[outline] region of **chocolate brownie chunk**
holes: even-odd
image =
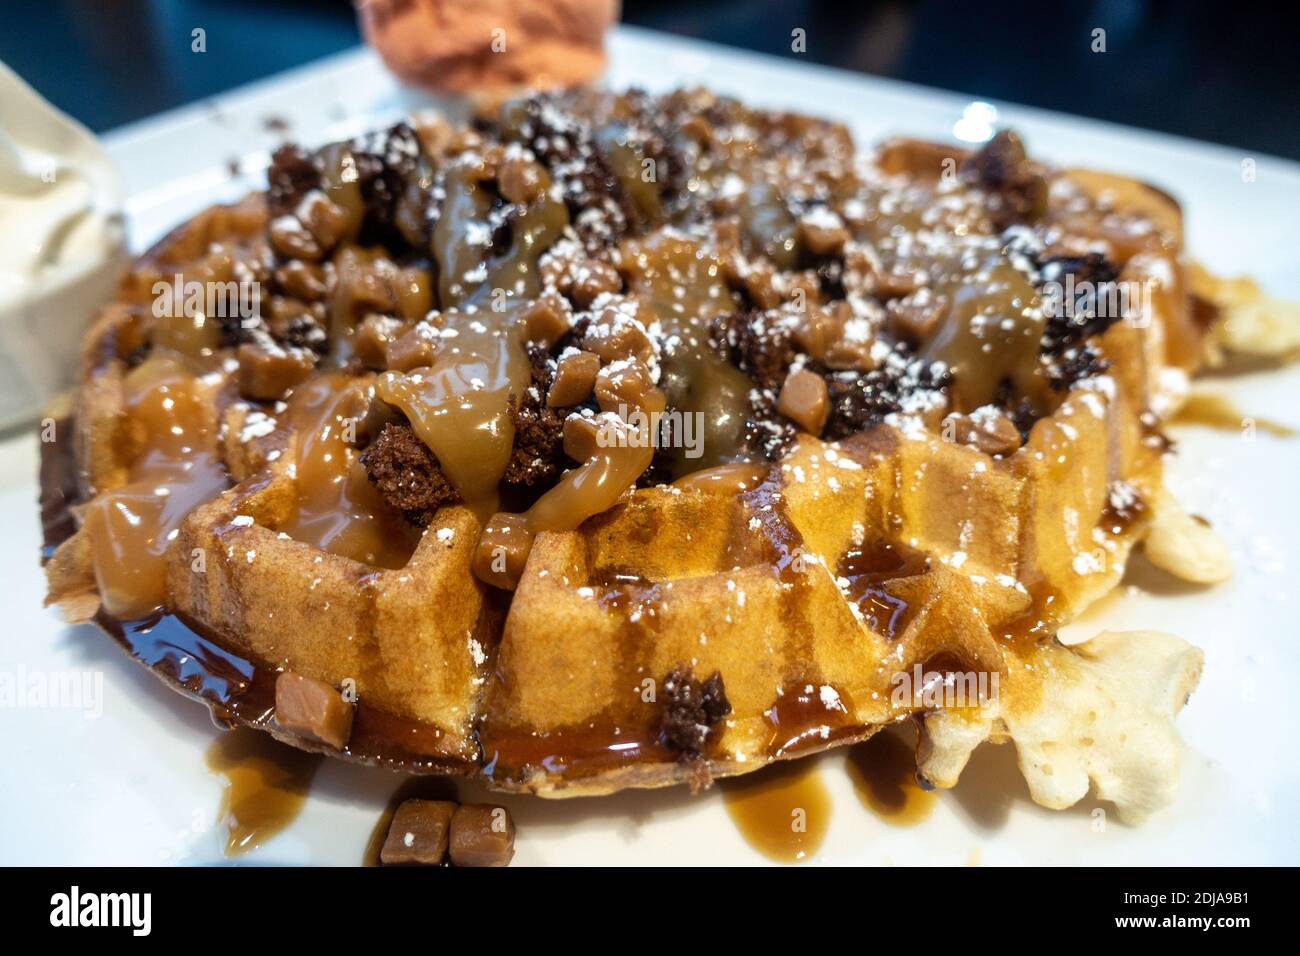
[[[829,394],[830,412],[822,435],[827,441],[839,440],[880,422],[888,415],[903,411],[905,407],[927,400],[927,393],[932,393],[936,402],[940,400],[939,393],[951,384],[951,375],[947,370],[910,355],[900,343],[878,368],[866,372],[844,371],[826,373]]]
[[[525,145],[546,169],[557,184],[573,219],[573,226],[587,249],[593,251],[605,248],[626,234],[636,218],[635,208],[597,146],[589,123],[568,110],[560,98],[553,95],[541,95],[508,103],[498,121],[484,124],[487,133]]]
[[[389,503],[399,510],[413,523],[421,527],[427,526],[438,508],[460,501],[459,495],[443,473],[436,457],[431,450],[418,439],[409,425],[385,424],[378,437],[361,453],[360,460],[370,480]]]
[[[1072,301],[1066,302],[1060,294],[1044,295],[1050,312],[1039,351],[1046,356],[1059,356],[1086,339],[1104,332],[1121,317],[1116,309],[1109,308],[1107,304],[1120,301],[1112,285],[1119,279],[1119,270],[1100,253],[1090,253],[1083,256],[1062,256],[1046,258],[1039,265],[1039,275],[1044,288],[1050,283],[1062,291],[1073,290]]]
[[[766,313],[754,310],[720,315],[713,322],[711,330],[712,342],[723,356],[752,378],[761,388],[779,390],[796,355],[792,334],[788,326],[766,320]]]
[[[1058,391],[1067,391],[1079,381],[1104,373],[1111,365],[1093,346],[1086,344],[1068,350],[1047,365],[1045,371],[1050,387]]]
[[[403,252],[409,238],[399,219],[403,213],[402,204],[414,203],[427,205],[432,203],[431,179],[417,135],[411,126],[403,122],[386,129],[352,140],[351,151],[356,164],[358,184],[365,208],[360,244],[381,244],[391,251]],[[417,221],[428,221],[428,210],[423,210],[420,215],[407,217]]]
[[[286,144],[276,149],[267,172],[268,183],[267,200],[270,219],[291,214],[296,210],[303,197],[310,191],[322,187],[322,177],[310,154],[295,144]]]
[[[688,666],[679,664],[663,679],[663,710],[660,727],[660,740],[686,760],[698,758],[703,752],[710,729],[732,711],[721,675],[717,672],[703,682],[695,680]]]
[[[515,428],[514,448],[503,478],[507,484],[532,486],[553,481],[563,469],[566,458],[563,451],[563,416],[545,404],[545,398],[555,373],[554,365],[545,346],[531,341],[527,346],[533,383],[522,397],[512,395],[510,409]]]
[[[271,326],[270,330],[272,335],[283,344],[290,346],[309,349],[323,355],[328,346],[328,335],[323,325],[309,314],[303,313],[289,318],[282,323]]]
[[[961,171],[964,178],[990,193],[990,214],[996,228],[1002,230],[1015,223],[1032,222],[1045,214],[1047,203],[1047,184],[1043,176],[1035,172],[1027,157],[1022,141],[1013,131],[1001,130],[963,163]]]

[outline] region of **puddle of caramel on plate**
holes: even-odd
[[[832,806],[829,792],[820,774],[817,760],[782,761],[750,774],[721,781],[720,786],[727,812],[748,844],[769,859],[785,864],[807,861],[821,848],[829,828]]]
[[[847,757],[847,768],[859,799],[865,807],[890,824],[898,826],[914,826],[929,817],[938,802],[938,794],[921,789],[916,780],[916,766],[914,749],[887,729],[850,748]]]
[[[312,780],[321,761],[320,755],[307,753],[280,743],[267,734],[243,727],[224,733],[209,747],[205,758],[208,769],[227,778],[216,820],[226,833],[223,852],[226,857],[238,857],[261,846],[279,833],[295,819],[305,803]]]
[[[1174,424],[1198,425],[1219,430],[1243,432],[1252,424],[1256,429],[1281,438],[1295,437],[1298,431],[1291,426],[1260,416],[1249,415],[1242,411],[1226,396],[1210,392],[1191,392],[1173,419]]]

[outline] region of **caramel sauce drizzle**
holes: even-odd
[[[511,396],[522,396],[530,383],[529,368],[517,327],[503,325],[500,315],[488,312],[463,313],[456,310],[445,313],[446,327],[455,337],[446,338],[433,366],[408,373],[385,372],[378,380],[375,391],[382,400],[406,413],[417,436],[434,452],[449,480],[467,504],[483,518],[495,511],[498,499],[497,487],[511,457],[515,431],[508,407]]]
[[[954,372],[952,390],[955,407],[966,412],[993,402],[1002,383],[1010,381],[1019,395],[1041,395],[1045,390],[1041,376],[1035,375],[1039,345],[1047,320],[1036,291],[1003,255],[985,262],[981,270],[972,275],[956,266],[940,283],[940,291],[950,297],[951,310],[921,353],[926,360],[943,362]]]
[[[446,308],[462,303],[478,287],[466,278],[482,265],[489,248],[491,228],[487,220],[493,197],[481,184],[490,175],[484,163],[467,159],[448,169],[445,188],[446,194],[439,220],[432,237],[431,249],[439,265],[439,303]]]
[[[357,163],[350,146],[346,141],[326,146],[322,152],[323,176],[326,196],[343,210],[347,216],[341,233],[345,240],[353,240],[360,231],[365,213],[365,204],[361,193]]]
[[[987,204],[978,191],[960,185],[941,191],[936,181],[939,161],[960,160],[969,154],[953,147],[908,141],[894,144],[893,157],[881,156],[890,171],[915,177],[902,192],[895,185],[863,184],[867,215],[861,230],[880,256],[882,275],[908,279],[947,304],[941,320],[919,350],[923,359],[945,363],[954,373],[950,395],[954,411],[966,412],[995,401],[1006,382],[1040,414],[1049,413],[1059,401],[1036,372],[1038,347],[1047,320],[1039,294],[1001,245],[986,217]],[[1148,187],[1122,178],[1079,170],[1048,172],[1048,178],[1073,193],[1079,201],[1050,203],[1043,219],[1043,232],[1102,243],[1112,261],[1122,267],[1137,255],[1154,260],[1167,259],[1177,240],[1179,215],[1175,203]],[[899,231],[911,235],[986,236],[990,242],[988,254],[952,247],[951,243],[897,242]],[[1172,306],[1161,311],[1170,315],[1182,309]]]
[[[216,383],[202,378],[190,361],[177,354],[159,351],[125,376],[123,384],[124,417],[121,434],[137,447],[124,487],[103,493],[88,504],[83,522],[90,539],[96,583],[105,612],[120,618],[141,617],[163,604],[166,596],[166,551],[182,521],[193,508],[219,494],[229,483],[216,448],[216,425],[213,413]]]
[[[217,725],[266,728],[274,717],[277,668],[228,649],[220,636],[203,634],[196,626],[176,615],[157,613],[138,621],[121,621],[101,612],[95,623],[125,649],[179,691],[208,706]],[[342,759],[420,774],[466,773],[471,769],[463,760],[448,755],[442,743],[442,733],[434,726],[383,712],[363,699],[357,702],[351,738],[345,750],[330,753]]]
[[[845,553],[841,559],[837,575],[849,580],[848,595],[857,605],[870,629],[891,639],[899,638],[915,614],[906,599],[889,592],[889,582],[894,579],[923,573],[927,566],[926,556],[901,544],[880,543],[874,546],[854,548]]]
[[[754,385],[744,373],[718,356],[709,344],[709,322],[717,315],[734,309],[717,257],[697,241],[669,232],[659,232],[643,239],[626,241],[620,249],[621,268],[628,282],[628,291],[658,324],[663,343],[660,386],[664,390],[669,405],[683,413],[703,415],[702,456],[688,459],[682,449],[671,449],[677,476],[727,463],[748,460],[743,440],[746,420],[750,414],[749,392]]]
[[[1010,380],[1017,390],[1041,405],[1048,397],[1040,376],[1036,376],[1038,346],[1046,321],[1037,292],[998,246],[985,220],[981,203],[963,188],[940,195],[934,183],[925,181],[930,170],[909,167],[908,173],[920,177],[899,195],[877,184],[867,185],[868,206],[873,198],[881,204],[870,212],[862,230],[879,253],[884,276],[909,277],[909,282],[928,288],[934,297],[947,303],[946,311],[927,341],[921,343],[920,356],[930,362],[944,362],[953,373],[952,403],[956,411],[969,411],[993,401],[1004,381]],[[981,255],[940,243],[936,248],[924,242],[898,244],[899,230],[911,234],[988,235],[993,248]],[[931,144],[906,144],[925,165],[933,160]],[[943,147],[944,158],[958,158],[961,151]]]
[[[755,488],[765,480],[769,471],[768,466],[748,463],[731,463],[693,472],[673,482],[673,486],[684,491],[702,491],[736,495]]]
[[[654,451],[648,435],[630,426],[623,426],[619,430],[628,443],[602,447],[598,446],[592,458],[580,467],[569,471],[525,513],[527,525],[533,532],[574,530],[586,518],[609,509],[650,465]]]
[[[290,399],[288,417],[297,437],[296,480],[297,496],[295,513],[277,529],[314,547],[376,567],[397,569],[406,565],[420,536],[382,497],[367,478],[347,433],[368,407],[370,389],[363,380],[336,371],[299,385]]]
[[[851,718],[852,704],[837,690],[838,702],[828,703],[822,696],[820,683],[795,681],[780,689],[772,706],[765,712],[764,717],[770,728],[770,734],[766,749],[768,756],[775,758],[795,757],[822,748],[829,742],[860,734],[861,730]]]
[[[538,769],[557,775],[572,775],[574,779],[637,764],[671,762],[677,755],[658,740],[658,725],[607,718],[602,715],[586,724],[541,732],[495,720],[486,715],[480,725],[479,734],[485,757],[480,773],[486,779],[496,785],[509,786],[526,782],[529,772]]]
[[[671,449],[677,473],[684,474],[747,458],[741,438],[750,409],[748,394],[751,384],[743,373],[717,356],[708,344],[708,323],[714,316],[733,307],[716,258],[695,241],[663,231],[644,240],[627,240],[619,250],[619,259],[639,308],[657,323],[665,345],[660,376],[668,400],[681,412],[703,416],[702,457],[688,460],[682,449]],[[596,443],[590,458],[577,468],[569,470],[510,527],[510,535],[523,535],[514,545],[530,551],[532,538],[544,531],[575,530],[584,520],[609,509],[652,463],[656,442],[647,425],[636,427],[611,419],[604,434],[616,433],[623,439],[609,444]],[[380,395],[412,415],[410,396],[396,394],[390,375],[381,380]],[[491,473],[498,481],[510,453],[507,442],[499,472],[494,464]],[[448,440],[462,441],[464,428],[449,430]],[[495,528],[485,531],[484,546],[493,547]],[[480,499],[480,507],[496,501],[493,482],[490,495]],[[510,586],[515,581],[497,577],[491,583]],[[734,477],[738,490],[747,485],[738,472]],[[412,417],[418,435],[427,441],[420,425]],[[439,414],[447,415],[445,398]],[[755,471],[743,473],[755,481]],[[460,488],[453,471],[448,476]],[[430,429],[431,440],[439,437]]]
[[[588,518],[610,509],[652,463],[654,450],[647,426],[634,427],[612,413],[605,413],[601,418],[610,443],[593,442],[589,456],[582,466],[569,470],[523,514],[499,514],[486,523],[481,533],[475,572],[485,582],[510,590],[515,588],[537,536],[546,531],[572,531]],[[497,556],[513,555],[504,571],[494,567]]]
[[[532,382],[518,318],[522,303],[538,295],[537,259],[557,239],[568,222],[567,208],[544,192],[512,222],[510,249],[495,258],[485,244],[492,233],[486,219],[492,195],[481,184],[487,174],[481,164],[461,163],[448,171],[447,196],[431,245],[439,264],[440,302],[444,309],[440,349],[432,366],[407,373],[386,372],[377,382],[378,397],[406,413],[418,437],[433,451],[447,477],[470,507],[484,519],[497,508],[499,483],[510,459],[515,431],[509,408],[510,400],[520,401]]]
[[[209,705],[218,723],[243,727],[216,740],[206,756],[209,768],[228,777],[218,818],[226,830],[225,853],[235,857],[267,842],[294,819],[304,803],[319,757],[280,744],[260,731],[274,715],[274,670],[231,652],[171,614],[125,624],[102,614],[97,623],[135,656],[183,692]],[[727,812],[747,842],[763,855],[779,862],[801,862],[813,856],[825,841],[832,804],[815,760],[780,761],[759,772],[720,782]],[[645,759],[666,760],[672,756],[654,738],[653,728],[627,728],[616,740],[594,725],[586,734],[532,735],[530,753],[512,752],[519,766],[543,766],[554,772],[619,766]],[[425,774],[457,770],[436,756],[437,742],[422,725],[376,711],[361,701],[349,749],[337,756]],[[863,799],[890,822],[908,826],[920,819],[927,795],[905,794],[901,804],[895,792],[908,788],[902,769],[910,764],[894,746],[882,759],[870,741],[851,752],[850,769]],[[371,833],[363,861],[374,866],[396,806],[409,797],[450,798],[455,785],[445,777],[409,777],[395,791]],[[783,730],[801,740],[828,722],[824,708],[799,691],[783,706],[775,705],[769,713],[774,743]],[[54,514],[57,499],[65,508],[71,503],[54,491],[64,485],[76,462],[46,447],[42,476],[51,503],[45,548],[53,547],[69,532]],[[491,780],[496,770],[494,758],[479,771]],[[485,751],[493,752],[485,727]]]
[[[820,776],[818,760],[781,761],[747,775],[719,781],[727,813],[749,845],[764,856],[782,863],[800,863],[815,855],[822,845],[829,827],[832,807],[829,792]],[[921,789],[917,781],[914,749],[887,729],[847,749],[847,771],[860,802],[883,821],[893,826],[912,827],[927,819],[939,802],[937,793]]]

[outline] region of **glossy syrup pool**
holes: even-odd
[[[726,809],[733,822],[750,846],[769,859],[783,863],[803,862],[815,855],[824,842],[829,826],[832,810],[831,795],[819,773],[819,759],[803,759],[778,762],[754,773],[724,780],[720,784]]]
[[[206,754],[206,764],[210,771],[225,777],[226,781],[217,815],[218,826],[224,830],[223,854],[227,857],[238,857],[261,846],[290,825],[302,810],[322,757],[281,744],[268,734],[244,726],[224,733],[213,742]]]
[[[1175,414],[1172,420],[1175,424],[1200,426],[1225,431],[1238,431],[1247,435],[1254,431],[1262,431],[1275,437],[1288,438],[1297,436],[1297,430],[1290,426],[1262,416],[1250,415],[1240,409],[1226,396],[1215,392],[1193,391],[1187,397],[1184,403]]]
[[[896,826],[913,826],[928,818],[939,801],[937,793],[922,789],[916,779],[915,745],[904,738],[901,732],[891,728],[882,731],[849,749],[846,762],[849,775],[861,804],[885,821]]]

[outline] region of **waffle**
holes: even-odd
[[[266,675],[289,671],[341,689],[424,770],[481,775],[497,788],[562,797],[712,780],[865,738],[898,719],[921,722],[918,773],[934,786],[951,787],[978,743],[1012,741],[1036,801],[1065,808],[1093,790],[1135,821],[1172,799],[1179,747],[1172,720],[1198,681],[1201,653],[1176,637],[1135,631],[1064,646],[1056,631],[1116,585],[1135,544],[1158,539],[1152,560],[1195,581],[1221,580],[1229,571],[1221,545],[1162,489],[1160,421],[1211,340],[1219,355],[1236,341],[1218,330],[1242,305],[1184,263],[1179,206],[1154,188],[1118,177],[1033,164],[1008,133],[976,152],[900,139],[858,158],[843,127],[685,91],[664,97],[578,93],[519,101],[462,129],[432,118],[313,154],[288,146],[274,156],[266,192],[197,215],[140,258],[87,334],[73,410],[62,431],[76,477],[63,495],[73,520],[47,558],[48,599],[70,618],[122,626],[166,612]],[[1108,319],[1068,285],[1055,323],[1042,302],[1061,278],[1143,289],[1140,306]],[[228,690],[222,709],[297,745],[374,761],[360,743],[325,747],[276,723],[273,706],[236,707],[256,678]],[[175,308],[196,280],[201,291],[253,283],[263,294],[253,309]],[[698,421],[700,446],[646,443],[648,415],[676,413],[679,439]]]

